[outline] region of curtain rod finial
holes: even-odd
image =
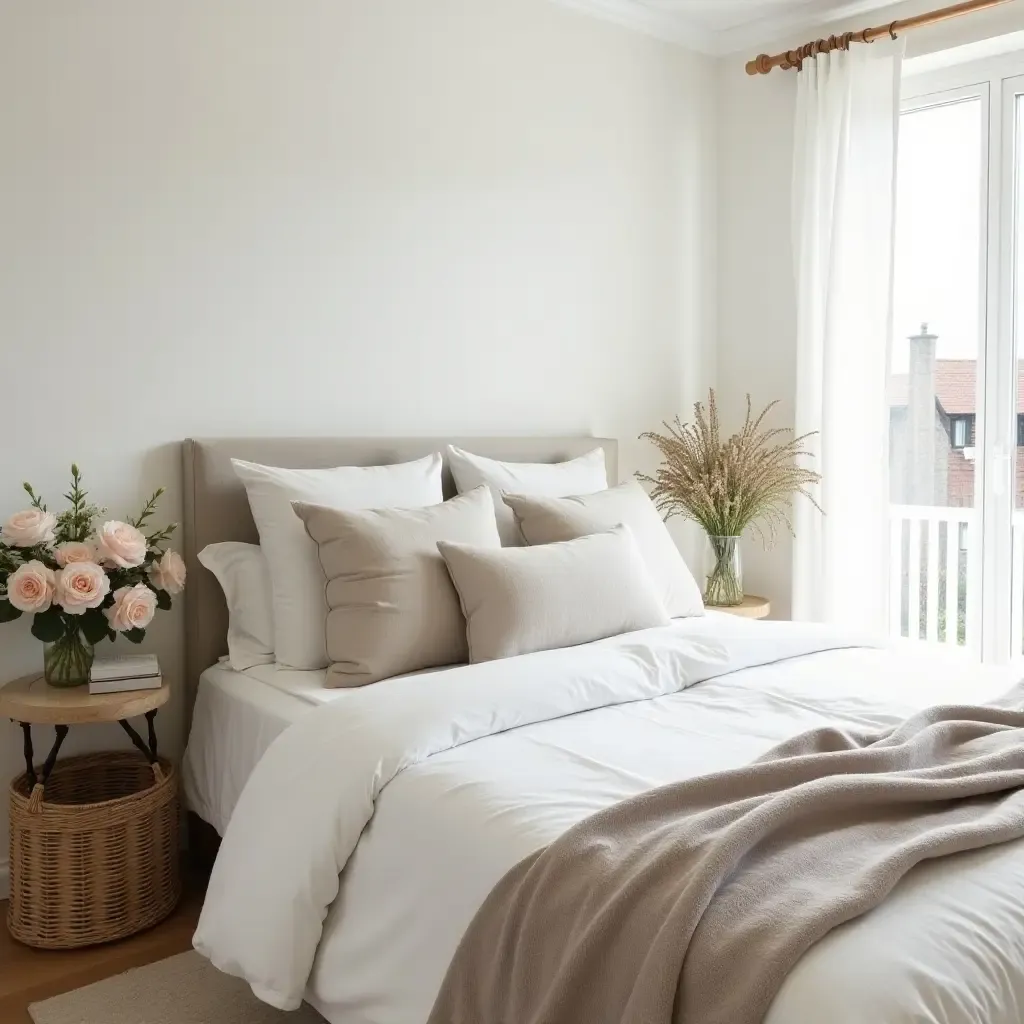
[[[748,75],[752,76],[760,74],[764,75],[770,73],[771,69],[771,56],[762,53],[756,58],[746,63],[746,71]]]

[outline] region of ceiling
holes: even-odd
[[[705,53],[724,54],[773,40],[786,33],[814,29],[837,18],[851,17],[890,5],[895,0],[558,0],[563,4],[619,23],[643,32],[672,40]]]

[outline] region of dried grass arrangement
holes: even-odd
[[[798,464],[799,459],[813,457],[804,444],[811,433],[794,438],[790,429],[765,427],[765,419],[778,402],[772,402],[755,418],[749,394],[743,429],[723,440],[714,389],[710,390],[707,405],[696,403],[694,423],[683,424],[677,416],[673,423],[664,423],[666,433],[647,432],[640,436],[657,446],[664,460],[654,476],[639,474],[640,479],[651,485],[651,498],[666,518],[678,515],[701,525],[716,556],[707,578],[704,600],[713,605],[736,605],[744,598],[736,564],[738,538],[752,525],[766,548],[771,547],[783,527],[793,533],[790,512],[793,494],[802,494],[822,511],[807,487],[820,481],[820,474]]]

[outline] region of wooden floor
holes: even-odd
[[[180,903],[171,917],[153,929],[117,943],[71,952],[50,952],[33,950],[19,944],[10,937],[2,921],[6,919],[6,902],[0,902],[0,1023],[5,1024],[32,1024],[26,1008],[31,1004],[129,970],[189,950],[202,902],[203,888],[201,881],[189,880]]]

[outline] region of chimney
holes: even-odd
[[[908,497],[911,504],[934,505],[936,488],[936,444],[937,422],[936,397],[936,335],[929,333],[928,324],[923,323],[919,334],[909,337],[908,419],[908,459],[909,480]]]

